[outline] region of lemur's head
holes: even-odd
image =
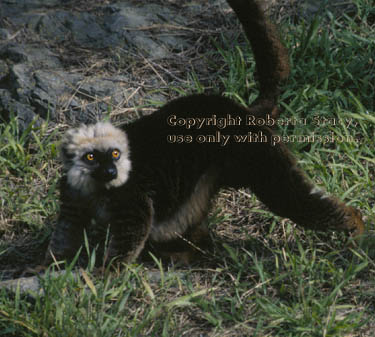
[[[127,181],[131,166],[129,155],[128,141],[125,132],[118,128],[107,122],[100,122],[90,125],[83,125],[78,128],[69,130],[63,139],[61,148],[63,165],[67,175],[68,184],[84,193],[88,193],[98,187],[104,187],[107,189],[120,186]]]

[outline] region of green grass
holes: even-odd
[[[375,244],[374,228],[375,180],[375,122],[374,103],[375,81],[375,45],[374,10],[369,0],[357,0],[358,11],[356,15],[337,18],[328,14],[323,24],[319,18],[311,23],[285,24],[283,37],[290,51],[292,73],[284,88],[280,104],[284,111],[280,118],[307,119],[307,123],[279,127],[279,133],[285,136],[318,134],[353,137],[357,142],[288,142],[289,146],[297,156],[302,167],[317,184],[348,203],[361,209],[366,219],[367,235],[360,247],[348,245],[346,237],[338,233],[318,233],[297,228],[289,221],[275,217],[263,209],[249,191],[223,192],[210,219],[214,244],[213,251],[207,253],[206,259],[189,269],[160,264],[126,266],[121,270],[95,273],[92,266],[96,255],[91,253],[91,262],[80,277],[70,267],[66,273],[56,278],[47,278],[42,284],[43,295],[30,296],[0,290],[0,336],[225,336],[373,336],[375,329]],[[46,124],[32,126],[20,135],[14,120],[9,125],[0,124],[0,236],[0,263],[5,277],[13,272],[4,269],[20,269],[34,257],[43,254],[51,228],[50,222],[58,211],[56,186],[60,171],[56,159],[56,140],[62,132],[50,132]],[[249,47],[233,48],[219,43],[219,50],[213,59],[225,61],[225,67],[218,63],[217,85],[225,88],[225,94],[244,102],[257,96],[244,97],[247,90],[254,87],[253,75],[247,70],[254,65]],[[337,125],[314,125],[314,117],[337,121]],[[193,75],[191,85],[201,92],[205,89]],[[347,128],[341,123],[350,117],[358,124]]]
[[[46,122],[40,123],[34,122],[25,130],[19,130],[16,119],[12,117],[10,122],[0,124],[0,198],[1,202],[0,213],[0,267],[3,273],[8,269],[13,269],[20,264],[31,263],[36,259],[38,247],[48,239],[51,228],[45,224],[51,216],[57,212],[58,208],[56,201],[57,182],[59,175],[57,169],[57,152],[56,145],[53,141],[56,137],[56,133],[49,129]]]

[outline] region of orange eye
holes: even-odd
[[[115,159],[119,159],[120,155],[120,151],[118,150],[113,150],[112,153],[112,157]]]
[[[86,159],[89,161],[93,161],[94,159],[94,154],[92,153],[87,153],[86,155]]]

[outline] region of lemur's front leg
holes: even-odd
[[[110,231],[111,235],[109,249],[107,255],[108,263],[111,258],[118,258],[122,261],[126,262],[130,262],[136,259],[144,247],[145,243],[149,236],[154,214],[152,200],[145,194],[135,188],[127,188],[127,192],[113,195],[113,199],[110,206],[111,217],[110,224]]]
[[[89,223],[91,218],[88,206],[89,205],[84,203],[77,196],[78,192],[69,186],[68,185],[64,177],[61,182],[60,213],[56,227],[52,235],[49,246],[46,253],[44,265],[48,265],[56,259],[57,261],[66,259],[68,260],[74,257],[83,241],[83,233],[84,229]]]

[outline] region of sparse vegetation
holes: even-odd
[[[44,280],[42,287],[43,294],[12,293],[0,288],[0,336],[101,336],[310,336],[374,336],[375,326],[375,216],[375,122],[374,103],[375,81],[375,45],[374,8],[369,0],[356,0],[357,12],[337,18],[330,14],[311,22],[287,23],[283,26],[284,38],[290,52],[293,71],[281,97],[282,120],[306,118],[307,122],[279,126],[280,134],[285,136],[305,171],[323,188],[362,210],[366,218],[367,232],[362,243],[349,245],[346,236],[338,233],[320,233],[296,228],[290,221],[273,216],[246,190],[221,192],[209,220],[214,244],[213,250],[206,252],[206,258],[190,268],[163,265],[159,263],[125,266],[121,269],[97,273],[94,268],[95,251],[87,247],[92,258],[79,277],[72,271],[74,262],[63,276]],[[47,123],[33,124],[20,135],[15,118],[8,123],[0,124],[0,267],[4,278],[18,277],[28,264],[34,264],[43,256],[54,217],[58,211],[56,185],[60,174],[56,146],[61,130],[51,130]],[[225,41],[216,41],[219,50],[211,56],[211,69],[217,61],[216,72],[208,82],[225,89],[225,94],[246,103],[256,97],[256,93],[246,96],[247,90],[254,87],[253,74],[243,64],[253,62],[250,48],[241,42],[241,48],[233,48]],[[335,136],[335,142],[293,142],[291,136],[313,135]],[[194,85],[199,92],[205,90],[198,77],[192,76],[186,86],[178,88],[179,93],[191,92]],[[160,278],[151,278],[150,270],[158,271]],[[355,124],[344,124],[350,120]]]

